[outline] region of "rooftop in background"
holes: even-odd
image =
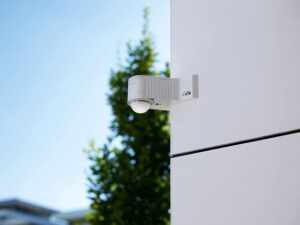
[[[59,212],[56,210],[52,210],[54,209],[47,208],[34,204],[16,199],[10,199],[12,200],[0,201],[0,210],[4,209],[9,210],[13,210],[23,212],[29,214],[38,215],[44,217],[49,217],[51,214]]]
[[[81,224],[85,224],[84,222],[85,214],[89,212],[89,210],[79,210],[63,213],[56,210],[40,206],[36,204],[31,203],[16,199],[10,199],[12,200],[0,201],[0,225],[62,225]]]

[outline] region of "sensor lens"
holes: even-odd
[[[147,101],[141,100],[137,100],[130,102],[130,105],[133,111],[140,114],[147,112],[150,108],[151,104]]]

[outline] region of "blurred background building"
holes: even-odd
[[[81,225],[87,224],[83,221],[88,210],[84,210],[70,211],[65,213],[49,208],[44,207],[24,201],[16,199],[10,199],[12,200],[0,201],[0,225],[71,225],[75,224],[77,225],[83,224]]]

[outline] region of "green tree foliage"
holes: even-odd
[[[91,224],[98,225],[162,225],[169,224],[170,193],[169,188],[170,184],[169,161],[169,145],[168,112],[157,111],[151,110],[144,114],[140,115],[133,112],[127,104],[127,82],[130,77],[137,74],[154,74],[162,76],[169,76],[169,69],[168,64],[163,72],[157,72],[154,67],[156,60],[156,54],[154,50],[151,38],[148,31],[148,9],[144,9],[144,25],[142,33],[142,37],[138,44],[133,47],[128,44],[128,57],[125,66],[121,66],[117,71],[112,71],[110,81],[110,92],[108,95],[108,101],[112,108],[113,120],[111,124],[111,128],[113,135],[109,138],[106,144],[99,148],[91,143],[87,152],[91,165],[88,179],[89,183],[89,197],[92,201],[91,208],[94,212],[88,216],[88,220]],[[116,139],[122,143],[117,146],[113,144]]]

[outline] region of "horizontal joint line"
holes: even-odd
[[[170,155],[170,158],[175,158],[177,157],[189,155],[203,152],[215,150],[222,148],[234,146],[248,143],[253,142],[269,139],[287,135],[298,133],[300,133],[300,129],[297,129],[293,130],[277,133],[269,135],[262,136],[254,138],[244,140],[235,142],[228,143],[226,144],[218,145],[210,147],[194,150],[189,151],[181,153],[173,154]]]

